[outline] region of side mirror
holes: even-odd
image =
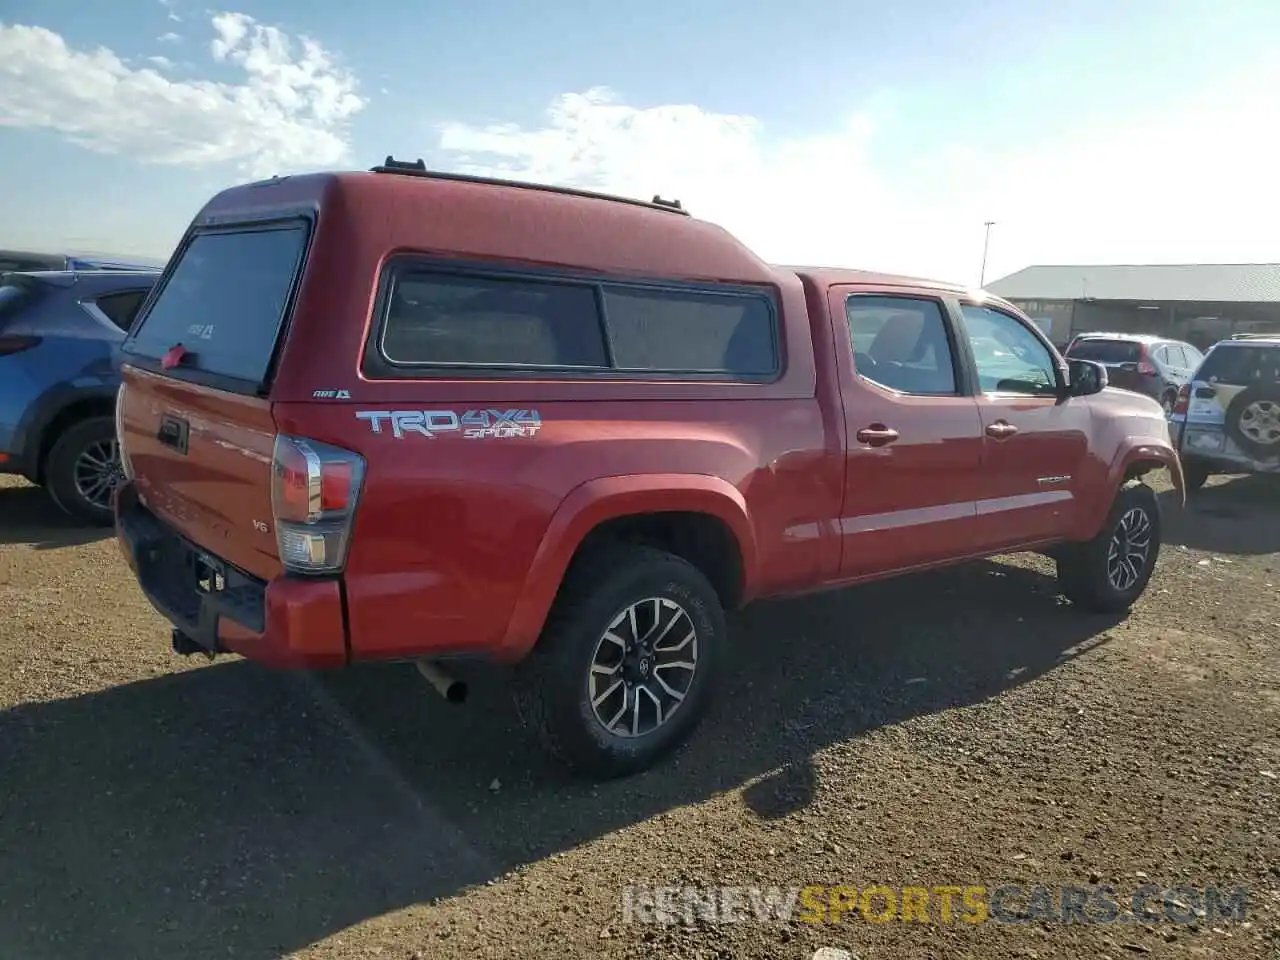
[[[1068,359],[1068,395],[1073,396],[1087,396],[1099,393],[1108,386],[1108,376],[1105,366],[1093,361],[1077,359]]]

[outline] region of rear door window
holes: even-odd
[[[898,392],[917,395],[953,395],[957,393],[957,376],[942,306],[939,301],[901,296],[876,296],[850,295],[846,301],[846,314],[857,373],[865,379]]]
[[[94,301],[96,305],[108,319],[123,331],[128,332],[134,318],[146,295],[145,289],[137,291],[127,291],[100,296]]]
[[[1069,350],[1072,358],[1092,361],[1107,364],[1117,364],[1129,362],[1137,362],[1141,359],[1139,344],[1131,341],[1108,339],[1090,339],[1077,341]]]
[[[284,223],[197,233],[187,246],[127,344],[126,352],[157,361],[179,343],[190,353],[183,366],[201,373],[246,382],[258,388],[267,375],[307,242],[307,224],[294,219]]]
[[[1196,376],[1198,380],[1236,386],[1248,386],[1260,384],[1274,384],[1280,381],[1280,347],[1270,346],[1224,346],[1216,347],[1210,351]]]

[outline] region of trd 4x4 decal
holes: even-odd
[[[492,409],[470,409],[461,413],[451,410],[430,410],[356,411],[355,418],[369,422],[373,434],[381,434],[388,424],[393,437],[401,440],[408,432],[431,438],[441,435],[460,432],[464,439],[534,437],[542,424],[537,410],[514,409],[503,411]]]

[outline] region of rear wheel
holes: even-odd
[[[1161,528],[1159,506],[1153,490],[1144,484],[1133,484],[1120,490],[1101,530],[1091,541],[1064,546],[1057,557],[1058,584],[1066,597],[1074,604],[1092,612],[1119,613],[1126,611],[1143,593],[1154,570],[1161,542]]]
[[[1161,399],[1161,404],[1166,417],[1172,414],[1177,401],[1177,392],[1174,390],[1168,390],[1163,395]]]
[[[524,721],[534,729],[549,752],[575,771],[600,778],[618,777],[647,768],[686,739],[698,722],[708,702],[716,663],[725,635],[724,615],[716,591],[701,572],[682,558],[645,546],[618,546],[578,559],[569,573],[536,649],[517,671],[516,701]]]
[[[82,420],[68,427],[55,442],[46,460],[44,471],[45,485],[54,502],[70,515],[83,522],[103,526],[112,524],[111,495],[123,477],[113,417],[99,416]]]

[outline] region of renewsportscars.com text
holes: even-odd
[[[1094,924],[1122,922],[1169,923],[1245,921],[1248,907],[1248,891],[1244,888],[1165,886],[1148,883],[1122,894],[1110,885],[1073,886],[977,885],[891,886],[812,885],[803,887],[625,887],[621,896],[624,923],[690,924],[697,923],[787,923],[795,920],[815,924],[850,922],[964,923],[968,924],[1048,922]]]

